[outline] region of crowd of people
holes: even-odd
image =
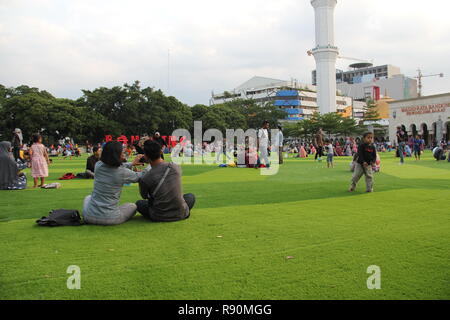
[[[330,160],[334,157],[339,156],[354,156],[358,151],[358,146],[362,141],[358,138],[349,137],[345,138],[332,138],[326,139],[321,128],[312,140],[291,140],[282,148],[288,157],[307,158],[312,156],[320,162],[326,153],[327,159]],[[400,158],[400,163],[403,164],[405,158],[412,157],[419,161],[423,153],[427,148],[425,141],[421,135],[410,136],[399,127],[396,134],[396,143],[392,144],[388,141],[374,141],[373,144],[377,152],[385,153],[395,151],[396,157]],[[450,160],[450,142],[443,139],[429,147],[436,160]]]
[[[414,155],[416,161],[420,160],[423,153],[426,148],[425,141],[421,135],[410,136],[405,132],[401,126],[397,126],[396,137],[397,142],[396,151],[396,156],[400,158],[400,164],[404,164],[405,160],[405,157],[411,157]],[[450,141],[446,141],[443,137],[439,142],[434,142],[431,146],[432,153],[434,158],[438,161],[446,160],[447,159],[450,163],[450,152],[448,152],[450,149]]]
[[[182,194],[181,177],[182,172],[179,165],[164,160],[164,153],[171,152],[173,157],[202,155],[213,152],[218,163],[224,159],[242,167],[259,168],[263,167],[270,168],[270,152],[278,153],[279,164],[283,164],[283,154],[292,154],[300,158],[314,157],[319,162],[326,154],[327,168],[334,168],[334,156],[353,156],[351,169],[353,173],[349,190],[353,192],[362,176],[365,176],[366,192],[373,192],[373,173],[379,170],[380,161],[378,153],[396,151],[402,165],[406,157],[414,155],[417,161],[425,148],[425,142],[420,136],[410,137],[399,127],[396,134],[396,145],[392,146],[386,142],[374,142],[374,133],[366,132],[360,140],[351,137],[336,139],[326,138],[322,129],[318,130],[312,141],[293,141],[285,145],[281,126],[276,137],[272,137],[275,149],[269,143],[269,122],[265,120],[257,134],[256,142],[249,137],[243,145],[226,144],[226,139],[200,143],[195,145],[191,141],[187,140],[172,149],[157,131],[152,137],[146,135],[131,145],[115,141],[105,142],[94,145],[86,143],[86,151],[91,155],[87,158],[85,172],[78,175],[78,178],[90,179],[94,180],[92,193],[84,198],[83,213],[85,224],[114,225],[124,223],[138,212],[151,221],[176,221],[188,218],[195,202],[194,194]],[[12,142],[4,141],[0,143],[0,190],[21,190],[27,188],[27,177],[23,170],[30,168],[35,188],[44,187],[46,178],[49,174],[49,166],[52,162],[51,157],[61,156],[65,159],[81,155],[81,149],[70,140],[61,141],[55,146],[45,147],[39,134],[33,134],[31,144],[24,144],[21,129],[15,129]],[[122,188],[132,183],[138,183],[141,199],[133,203],[119,204]],[[433,148],[433,155],[437,161],[446,160],[447,143],[442,141]],[[244,154],[244,161],[234,159],[239,153]]]

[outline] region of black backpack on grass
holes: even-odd
[[[43,217],[35,222],[40,226],[48,226],[52,227],[59,226],[78,226],[82,225],[81,217],[78,211],[74,210],[59,209],[57,210],[52,210],[48,217]]]

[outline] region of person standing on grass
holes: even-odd
[[[33,136],[33,143],[30,150],[32,175],[34,179],[34,184],[33,188],[39,187],[43,186],[45,182],[45,178],[48,177],[48,166],[50,162],[47,151],[45,147],[42,143],[42,136],[38,134]],[[41,183],[38,185],[39,178]]]
[[[399,127],[398,125],[396,134],[398,145],[398,150],[400,158],[400,164],[403,165],[404,163],[404,155],[406,143],[408,139],[406,132],[405,132],[400,125]]]
[[[283,150],[284,136],[283,134],[281,125],[278,125],[278,133],[276,138],[276,142],[277,150],[279,157],[279,164],[283,164]]]
[[[332,143],[330,142],[332,141],[327,140],[326,148],[327,154],[327,167],[330,168],[334,168],[333,158],[334,156],[334,148]]]
[[[322,128],[319,128],[319,129],[315,136],[315,141],[316,151],[315,160],[321,161],[322,159],[323,153],[323,149],[324,141]]]
[[[420,160],[421,156],[422,144],[422,139],[420,139],[419,135],[416,135],[415,139],[413,141],[414,155],[416,160]]]
[[[159,143],[160,144],[162,149],[161,157],[164,161],[164,151],[166,147],[167,149],[167,144],[166,142],[161,136],[159,132],[155,132],[154,137],[153,135],[153,140]]]
[[[146,219],[156,222],[172,222],[182,220],[189,218],[191,210],[195,203],[195,196],[192,194],[183,194],[181,182],[181,167],[174,163],[165,162],[161,157],[161,148],[158,142],[154,141],[146,141],[144,144],[145,160],[150,163],[151,170],[145,173],[139,183],[140,194],[144,200],[138,200],[136,203],[137,211],[143,215]]]
[[[119,206],[119,203],[123,185],[138,182],[141,178],[150,168],[145,169],[141,172],[135,172],[130,169],[134,166],[141,165],[140,161],[143,155],[138,155],[132,163],[124,163],[125,158],[123,151],[122,143],[117,141],[113,141],[105,144],[99,161],[95,164],[95,170],[94,185],[92,193],[84,199],[83,212],[84,222],[89,224],[109,226],[122,224],[132,218],[136,214],[137,206],[133,203],[127,203]]]
[[[14,135],[12,140],[13,154],[14,158],[16,161],[20,159],[21,159],[20,152],[20,150],[23,145],[23,137],[21,129],[17,128],[13,131]]]
[[[270,164],[268,156],[269,140],[269,135],[268,131],[269,127],[269,121],[265,120],[262,125],[262,126],[258,131],[258,146],[260,153],[260,159],[264,161],[265,166],[268,168],[270,167]]]
[[[358,146],[358,150],[356,158],[355,165],[350,187],[349,192],[355,191],[358,182],[363,175],[365,176],[366,184],[366,192],[373,192],[373,175],[372,166],[376,164],[377,155],[375,146],[373,144],[374,136],[372,132],[368,132],[363,135],[363,139],[362,143]]]

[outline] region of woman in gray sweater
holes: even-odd
[[[84,222],[88,224],[103,225],[116,225],[124,223],[133,217],[136,213],[137,208],[134,203],[127,203],[119,206],[119,202],[123,185],[138,182],[142,176],[150,170],[150,167],[139,173],[131,170],[133,166],[142,164],[140,161],[143,155],[139,155],[132,163],[123,163],[124,159],[123,148],[121,142],[108,142],[104,147],[100,160],[95,164],[95,173],[94,186],[92,194],[86,197],[84,201],[83,212]]]

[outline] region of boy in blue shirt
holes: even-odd
[[[415,139],[413,141],[414,155],[416,160],[420,160],[421,152],[421,147],[423,143],[423,141],[424,140],[420,139],[419,135],[416,135]]]

